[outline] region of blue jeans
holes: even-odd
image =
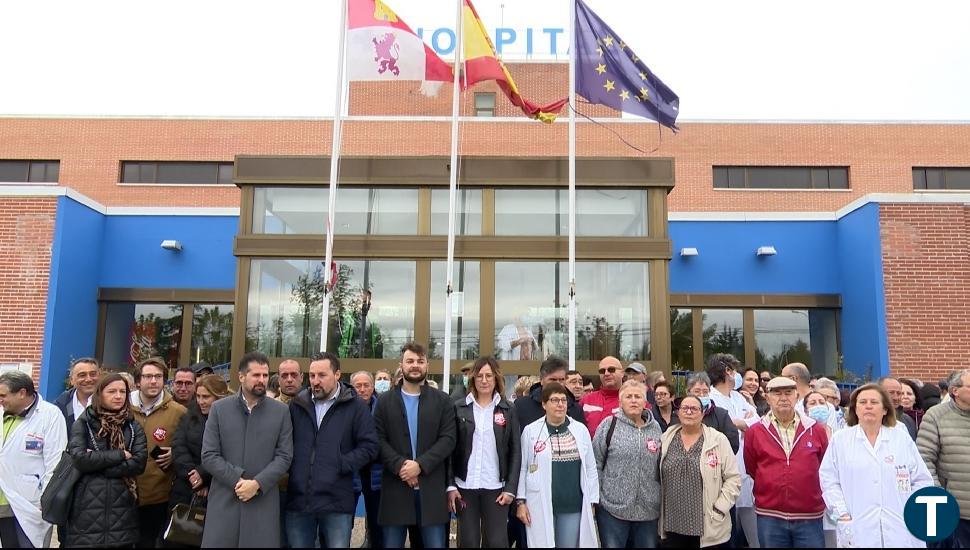
[[[759,540],[761,548],[825,548],[825,543],[822,519],[806,520],[784,520],[765,516],[757,515],[757,523]]]
[[[354,520],[353,513],[309,513],[289,511],[286,514],[286,525],[287,537],[290,548],[317,548],[320,539],[321,535],[328,548],[349,548]]]
[[[657,548],[657,521],[629,521],[618,519],[601,507],[597,507],[596,515],[601,544],[603,548],[628,548],[627,543],[636,548]]]
[[[556,548],[578,548],[579,546],[582,513],[572,513],[570,514],[558,514],[554,515],[554,530],[555,544]]]
[[[415,523],[420,529],[424,548],[448,548],[448,523],[429,525],[422,525],[421,516],[420,495],[418,491],[414,491]],[[407,525],[383,526],[384,548],[403,548],[408,529]]]

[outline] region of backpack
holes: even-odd
[[[608,429],[606,437],[606,448],[603,456],[603,460],[604,468],[607,461],[609,455],[609,451],[611,443],[616,426],[617,422],[617,417],[612,415],[610,426]]]

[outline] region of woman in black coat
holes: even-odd
[[[144,472],[148,457],[145,434],[131,413],[129,397],[130,389],[126,380],[116,373],[107,375],[99,382],[93,395],[91,404],[72,426],[68,449],[76,468],[83,474],[75,487],[71,511],[67,525],[64,547],[133,547],[139,538],[136,477]]]
[[[202,465],[201,454],[202,442],[206,420],[213,403],[229,394],[229,388],[219,375],[207,375],[199,379],[196,388],[196,406],[190,407],[180,420],[173,441],[173,461],[176,474],[170,496],[169,504],[171,508],[180,503],[190,504],[194,494],[203,499],[207,496],[211,476]],[[204,506],[204,500],[196,502],[196,506]]]

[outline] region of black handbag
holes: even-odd
[[[72,456],[65,449],[41,497],[41,508],[43,520],[56,525],[65,525],[69,517],[74,493],[74,489],[82,474],[75,468]]]
[[[178,503],[173,507],[168,525],[163,534],[163,540],[172,544],[195,547],[201,547],[202,543],[206,510],[205,506],[196,506],[198,497],[194,494],[190,504]]]

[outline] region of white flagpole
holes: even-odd
[[[569,363],[570,369],[576,369],[576,251],[575,247],[576,229],[576,120],[575,112],[576,98],[576,57],[578,53],[578,39],[576,29],[576,0],[570,0],[570,32],[569,81],[569,126],[568,139],[569,145],[568,172],[569,222],[568,243],[569,265],[569,310],[568,329]]]
[[[327,219],[324,273],[324,291],[322,303],[321,336],[320,351],[325,352],[327,348],[329,319],[331,272],[331,264],[333,260],[334,225],[338,171],[342,135],[343,103],[345,88],[344,76],[345,62],[345,50],[348,21],[348,0],[340,0],[341,8],[336,85],[335,110],[333,122],[332,145],[330,168],[328,215]]]
[[[457,0],[455,56],[453,88],[450,168],[447,259],[446,266],[446,293],[444,317],[444,323],[443,378],[442,389],[445,393],[449,393],[452,328],[452,303],[455,233],[455,217],[458,176],[459,172],[458,159],[458,122],[460,103],[460,79],[463,56],[463,30],[464,0]]]

